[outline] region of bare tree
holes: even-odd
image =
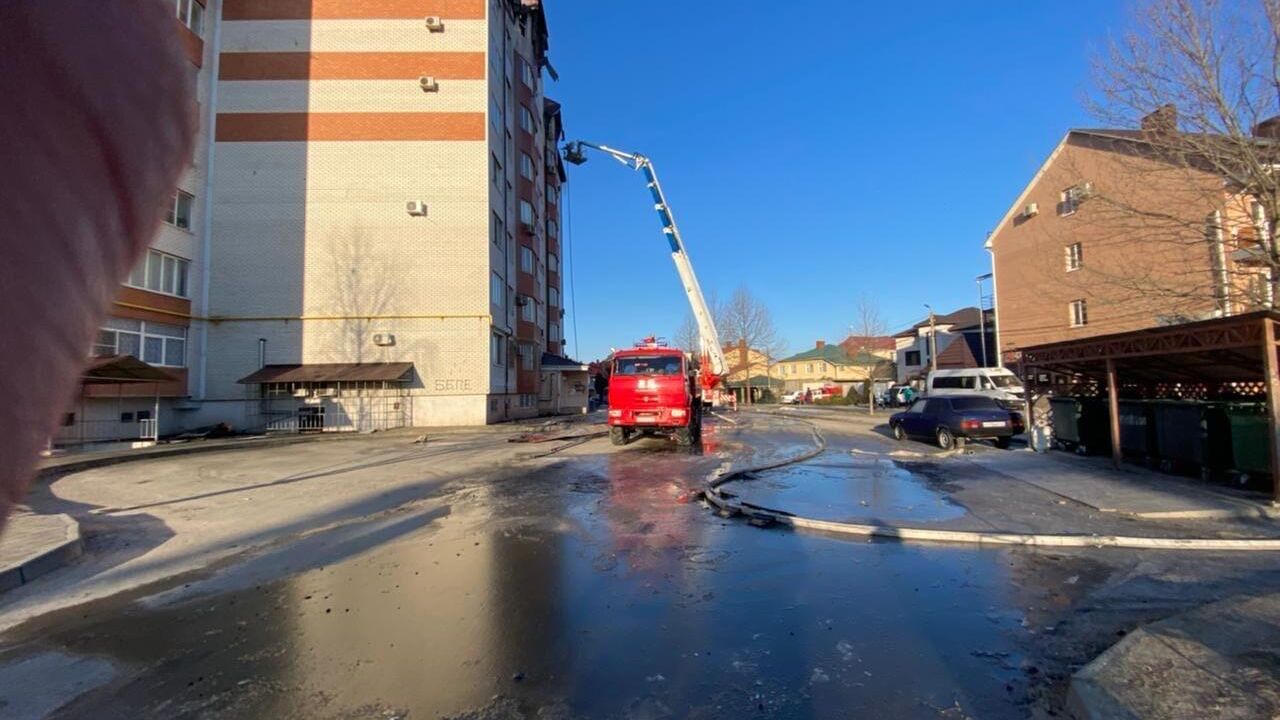
[[[675,346],[692,354],[696,357],[700,354],[701,347],[701,334],[692,311],[688,310],[685,314],[684,318],[672,337],[672,341]],[[705,295],[705,299],[713,321],[719,330],[722,326],[724,309],[714,291]]]
[[[1273,306],[1280,297],[1280,249],[1273,240],[1273,231],[1280,219],[1280,85],[1280,0],[1139,0],[1131,27],[1095,59],[1096,92],[1088,102],[1095,115],[1109,127],[1130,129],[1121,133],[1096,132],[1092,139],[1122,166],[1106,183],[1081,183],[1064,202],[1083,202],[1081,232],[1092,232],[1105,247],[1132,249],[1123,263],[1093,264],[1069,281],[1109,283],[1141,296],[1143,303],[1164,308],[1171,321]],[[1130,302],[1118,294],[1115,302]]]
[[[877,353],[876,343],[887,335],[887,327],[877,303],[869,296],[864,294],[859,298],[855,311],[850,346],[846,348],[855,366],[864,371],[870,414],[875,414],[875,381],[893,379],[890,369],[893,364]]]
[[[759,358],[763,357],[766,377],[770,377],[771,359],[781,351],[783,345],[778,336],[768,308],[744,286],[739,286],[723,309],[717,324],[723,345],[745,345],[747,352],[745,367],[745,400],[750,405],[752,390],[752,374],[759,365]]]

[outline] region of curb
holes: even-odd
[[[332,442],[398,434],[410,437],[419,434],[463,432],[474,432],[496,434],[530,432],[544,423],[528,424],[503,423],[483,426],[418,427],[398,428],[374,434],[351,432],[280,437],[269,437],[259,436],[213,445],[203,445],[200,441],[142,449],[135,453],[123,452],[119,455],[78,459],[66,455],[67,461],[38,468],[33,479],[37,481],[51,480],[62,475],[103,467],[130,462],[203,453],[277,447],[314,442]]]
[[[815,450],[793,459],[729,472],[712,480],[703,494],[704,498],[724,516],[740,515],[761,524],[779,524],[797,528],[847,536],[880,538],[911,542],[943,543],[996,546],[1022,546],[1068,548],[1102,548],[1107,547],[1131,549],[1220,551],[1280,551],[1280,538],[1221,539],[1217,538],[1165,538],[1107,535],[1038,534],[990,531],[964,531],[863,524],[822,520],[795,515],[786,511],[747,503],[720,489],[722,485],[752,473],[771,469],[811,459],[825,450],[826,444],[817,429],[809,424],[820,446]]]
[[[16,564],[0,569],[0,592],[11,590],[30,582],[39,577],[71,563],[83,554],[83,544],[78,522],[65,513],[48,517],[58,517],[64,524],[64,540],[56,545],[35,551]]]

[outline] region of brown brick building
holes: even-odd
[[[1144,121],[1144,130],[1076,129],[1066,134],[994,230],[985,246],[992,254],[996,291],[999,347],[1007,361],[1015,361],[1021,347],[1245,312],[1271,302],[1266,266],[1257,262],[1259,240],[1269,234],[1254,202],[1231,191],[1220,176],[1185,160],[1168,159],[1161,133],[1175,120],[1154,114]]]

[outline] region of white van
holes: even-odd
[[[930,397],[952,395],[983,395],[996,400],[1001,406],[1011,410],[1022,410],[1025,402],[1025,391],[1018,377],[1005,368],[966,368],[951,370],[937,370],[929,372],[925,396]]]

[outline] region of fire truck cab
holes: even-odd
[[[622,446],[641,433],[671,435],[680,446],[692,446],[700,440],[702,403],[697,373],[684,351],[668,347],[652,338],[647,338],[630,349],[617,351],[612,355],[607,420],[611,442]]]

